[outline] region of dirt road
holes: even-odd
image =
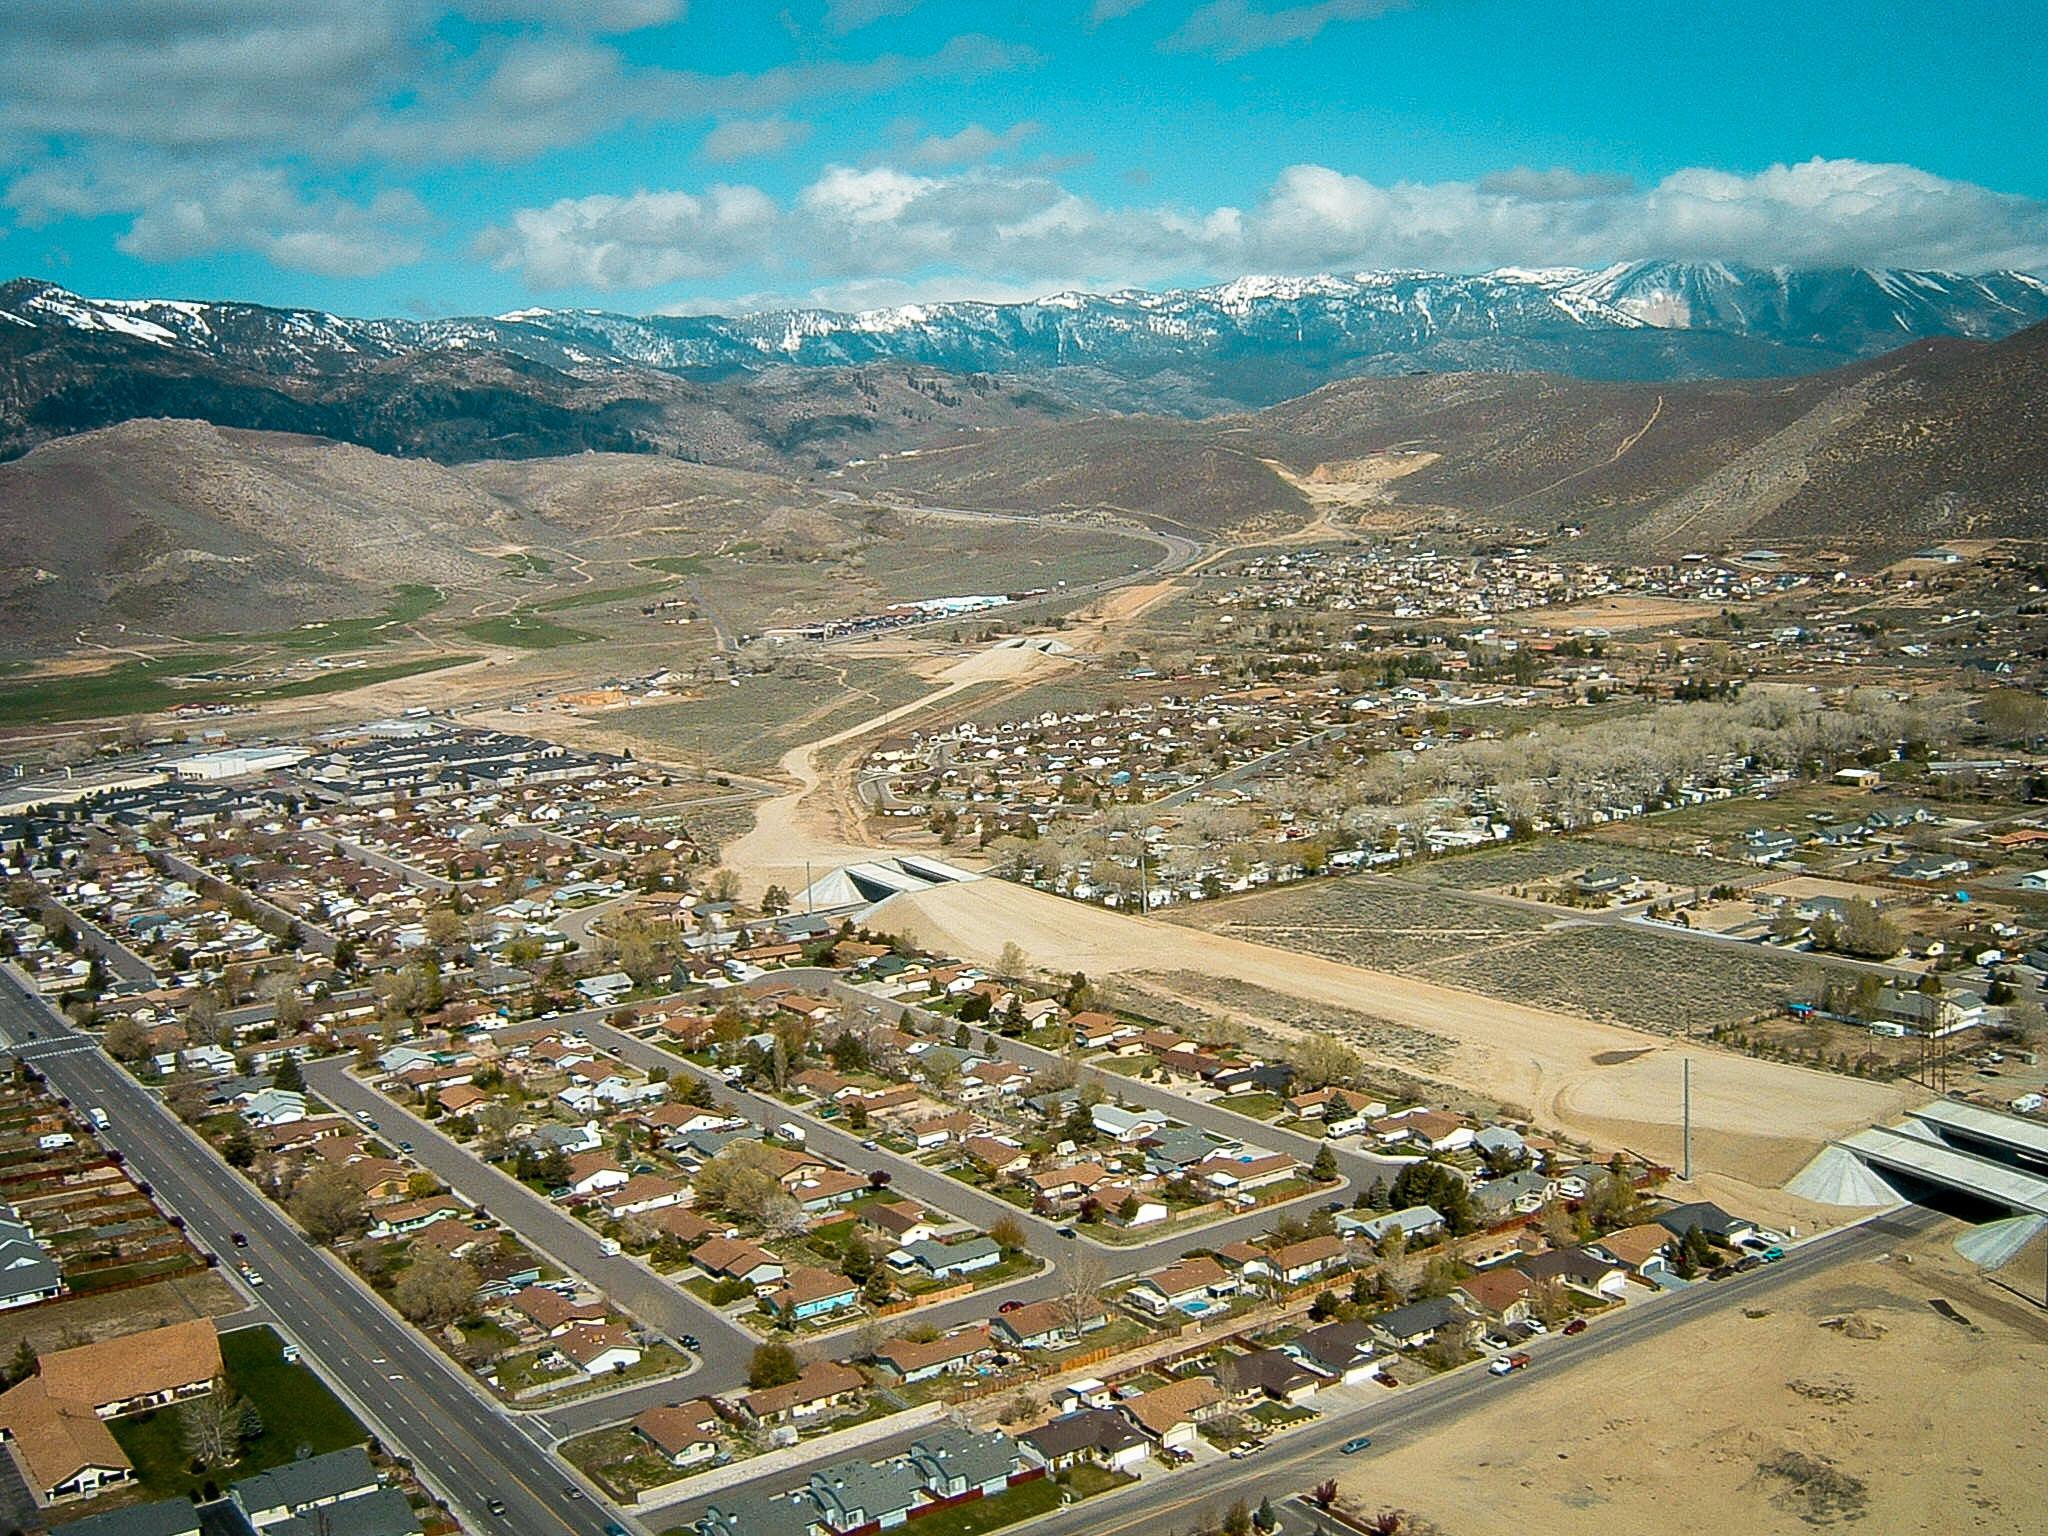
[[[1194,973],[1248,983],[1309,1002],[1359,1010],[1451,1041],[1454,1050],[1440,1077],[1527,1111],[1537,1121],[1608,1147],[1627,1147],[1675,1164],[1681,1153],[1681,1060],[1693,1057],[1694,1164],[1755,1185],[1776,1185],[1797,1171],[1823,1138],[1866,1125],[1899,1106],[1900,1094],[1880,1085],[1695,1047],[1551,1010],[1107,911],[992,879],[893,899],[878,912],[876,926],[913,935],[932,947],[989,962],[1014,941],[1037,967],[1098,977],[1133,971]],[[1274,1034],[1294,1032],[1275,1021]]]

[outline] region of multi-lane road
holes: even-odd
[[[426,1481],[466,1515],[473,1529],[515,1531],[524,1536],[604,1536],[610,1512],[587,1497],[567,1498],[572,1475],[538,1442],[546,1432],[506,1417],[463,1379],[451,1363],[371,1294],[331,1256],[307,1242],[270,1202],[224,1163],[86,1036],[75,1033],[9,970],[0,972],[0,1037],[76,1106],[103,1108],[111,1122],[103,1134],[166,1208],[182,1216],[195,1242],[220,1256],[225,1269],[244,1260],[267,1281],[253,1298],[305,1351],[387,1444],[412,1456]],[[507,1508],[502,1518],[487,1513],[494,1498]],[[236,1231],[246,1237],[246,1249],[233,1245]]]

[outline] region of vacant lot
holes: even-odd
[[[1895,1260],[1859,1262],[1771,1294],[1752,1310],[1731,1308],[1547,1380],[1540,1368],[1475,1413],[1421,1437],[1397,1441],[1332,1466],[1345,1496],[1369,1514],[1402,1508],[1456,1536],[1577,1536],[1588,1531],[1742,1532],[1773,1536],[1830,1528],[1931,1536],[2039,1530],[2041,1480],[2048,1466],[2048,1411],[2035,1387],[2048,1363],[2048,1320],[1978,1279],[1940,1238],[1913,1245],[1910,1267]],[[1936,1301],[1955,1307],[1963,1323],[1940,1314]]]
[[[1676,886],[1710,887],[1724,883],[1739,884],[1757,879],[1762,872],[1757,867],[1723,860],[1646,850],[1623,853],[1583,838],[1545,840],[1439,858],[1401,877],[1466,890],[1493,889],[1552,879],[1598,865],[1620,868],[1641,878]]]
[[[624,738],[641,740],[653,749],[678,749],[739,772],[770,770],[792,746],[821,737],[929,692],[933,686],[898,661],[878,659],[833,660],[783,667],[772,673],[742,677],[736,687],[721,683],[706,684],[701,698],[613,713],[602,720],[605,727]]]
[[[1343,962],[1438,981],[1490,995],[1549,1006],[1656,1034],[1695,1035],[1817,993],[1821,971],[1795,956],[1730,944],[1709,950],[1704,941],[1629,927],[1589,924],[1428,887],[1410,879],[1366,876],[1317,881],[1176,911],[1174,921]],[[1576,845],[1539,845],[1515,865],[1515,879],[1535,878],[1541,864],[1584,856]],[[1477,861],[1460,859],[1432,865],[1428,874],[1461,870]]]

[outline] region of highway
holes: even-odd
[[[332,1256],[308,1243],[286,1217],[91,1042],[71,1029],[8,970],[0,973],[0,1037],[75,1105],[102,1107],[111,1119],[103,1138],[121,1150],[136,1175],[151,1182],[159,1204],[183,1217],[196,1244],[222,1256],[223,1272],[242,1258],[267,1279],[253,1299],[291,1335],[387,1445],[414,1458],[428,1484],[462,1511],[475,1531],[511,1530],[525,1536],[602,1536],[611,1513],[591,1496],[571,1501],[563,1493],[572,1475],[535,1440],[546,1432],[507,1420],[448,1360],[390,1311]],[[508,1512],[501,1520],[486,1513],[490,1499],[502,1499]],[[246,1234],[247,1249],[232,1246],[234,1231]]]

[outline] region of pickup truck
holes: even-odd
[[[1527,1352],[1517,1351],[1512,1353],[1495,1357],[1488,1365],[1488,1372],[1500,1377],[1530,1366],[1531,1358]]]

